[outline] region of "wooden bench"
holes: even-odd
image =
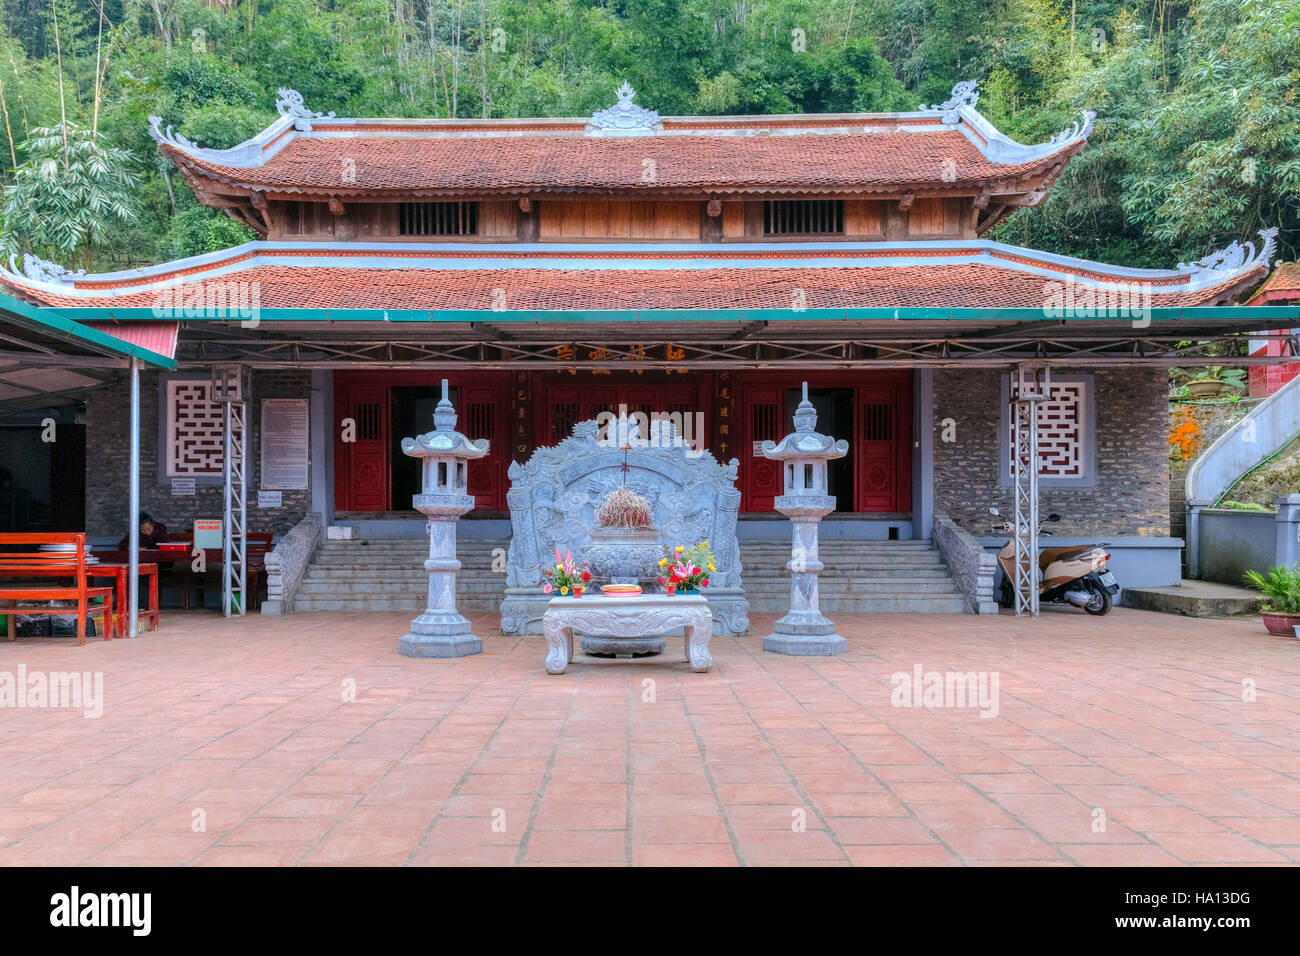
[[[16,639],[16,622],[18,614],[57,617],[75,613],[77,622],[77,644],[85,645],[87,614],[104,614],[104,640],[111,640],[117,631],[113,608],[113,587],[94,587],[87,575],[85,533],[7,534],[0,535],[0,578],[8,579],[57,578],[69,579],[72,583],[67,585],[43,582],[0,585],[0,600],[5,606],[8,640]],[[76,550],[58,551],[10,551],[11,546],[38,546],[47,544],[74,544]],[[16,607],[22,601],[76,600],[76,607]],[[103,606],[89,605],[94,598],[103,598]]]

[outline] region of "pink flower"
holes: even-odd
[[[552,584],[548,583],[544,585],[544,593],[551,594],[553,589]]]

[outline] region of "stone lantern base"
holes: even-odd
[[[448,612],[429,611],[412,620],[411,632],[399,639],[399,653],[406,657],[425,658],[450,658],[468,656],[482,653],[482,642],[480,638],[472,634],[470,622],[456,611]]]
[[[847,640],[836,633],[836,625],[818,612],[792,612],[774,622],[774,632],[764,637],[762,648],[767,652],[796,656],[833,656],[847,652]]]

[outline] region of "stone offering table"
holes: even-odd
[[[644,594],[627,597],[559,597],[551,599],[543,617],[543,629],[548,647],[545,664],[548,674],[563,674],[573,655],[573,630],[598,635],[632,639],[684,628],[685,640],[685,658],[696,672],[707,672],[713,662],[707,647],[712,635],[712,616],[705,598],[699,595],[677,596]]]

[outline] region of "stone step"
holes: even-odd
[[[847,597],[823,596],[820,607],[827,613],[964,613],[964,602],[960,595],[903,594]],[[400,611],[417,613],[425,608],[424,596],[376,595],[339,596],[300,594],[295,603],[295,610],[302,611]],[[478,611],[497,612],[501,599],[498,595],[467,595],[458,597],[458,607],[462,612]],[[788,599],[784,596],[774,600],[762,595],[750,595],[750,609],[751,613],[782,613],[788,609]]]
[[[960,595],[880,595],[868,597],[847,597],[825,596],[820,602],[820,609],[832,617],[836,612],[845,613],[941,613],[964,614],[964,601]],[[750,596],[750,613],[782,613],[788,608],[788,600],[772,601],[764,596]]]
[[[964,603],[939,554],[929,541],[834,541],[821,541],[818,555],[829,571],[820,581],[821,606],[828,612],[962,613]],[[424,608],[428,577],[421,564],[427,557],[427,538],[327,541],[317,551],[296,596],[297,610],[342,611],[386,610],[418,612]],[[741,564],[751,611],[784,613],[789,603],[789,543],[775,541],[741,542]],[[457,542],[462,571],[457,583],[457,605],[464,611],[497,611],[504,596],[506,576],[490,568],[509,540],[472,539]]]
[[[1260,593],[1243,587],[1212,582],[1186,579],[1176,586],[1140,588],[1123,587],[1119,603],[1125,607],[1202,618],[1212,618],[1258,614],[1266,600]]]

